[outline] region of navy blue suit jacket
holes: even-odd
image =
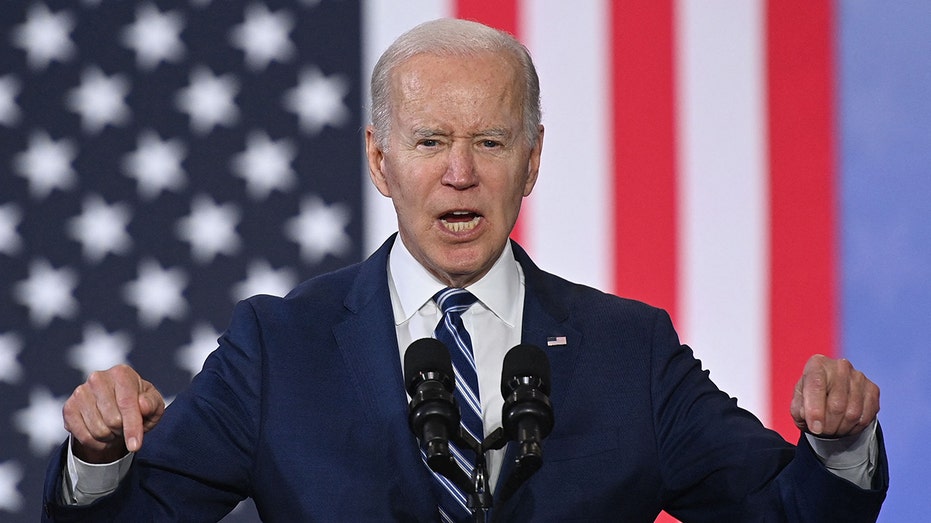
[[[169,407],[161,423],[148,435],[119,491],[83,509],[60,506],[62,453],[50,464],[45,495],[45,516],[56,520],[209,521],[218,519],[249,495],[265,521],[436,521],[436,497],[407,420],[408,410],[387,283],[389,241],[367,261],[303,283],[285,298],[257,296],[237,305],[229,329],[190,386]],[[556,423],[544,446],[544,465],[508,502],[494,508],[494,517],[504,521],[563,521],[576,520],[652,522],[662,508],[685,521],[872,521],[878,513],[888,483],[884,454],[873,490],[862,490],[824,470],[802,438],[798,448],[785,442],[713,385],[688,347],[680,345],[666,312],[571,283],[538,269],[515,243],[514,252],[527,278],[522,341],[545,349],[552,367],[551,396]],[[566,336],[566,346],[547,347],[547,337]]]

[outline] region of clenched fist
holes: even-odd
[[[879,388],[861,372],[857,370],[845,359],[832,359],[822,355],[815,355],[810,358],[806,364],[801,378],[796,385],[791,406],[791,413],[798,427],[817,436],[830,438],[857,435],[872,423],[879,410]]]

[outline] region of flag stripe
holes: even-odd
[[[679,334],[691,344],[718,386],[740,399],[740,405],[764,417],[768,415],[767,352],[767,214],[764,95],[761,71],[764,67],[762,1],[726,0],[712,3],[690,0],[678,3],[676,22],[678,132],[679,242]]]
[[[626,2],[611,2],[611,98],[606,105],[612,107],[613,151],[613,209],[614,241],[604,252],[614,263],[613,293],[645,301],[666,309],[676,320],[679,306],[677,292],[679,281],[677,249],[678,229],[678,186],[676,174],[676,153],[675,72],[674,23],[675,6],[672,0],[637,0]],[[667,523],[677,521],[663,511],[657,518],[657,523]]]
[[[610,136],[612,132],[610,114],[605,108],[610,106],[610,21],[604,15],[608,2],[600,0],[587,2],[556,2],[544,9],[522,9],[524,41],[533,54],[540,78],[543,103],[545,134],[541,172],[533,194],[526,199],[522,211],[524,228],[522,239],[542,266],[569,279],[610,290],[613,278],[611,248],[613,241],[612,185]]]
[[[677,192],[675,173],[675,139],[673,105],[674,79],[673,52],[673,5],[671,1],[639,0],[611,3],[613,69],[612,74],[614,197],[614,243],[608,254],[615,261],[614,291],[668,309],[675,319],[677,310],[676,202]]]
[[[787,403],[806,359],[813,353],[832,355],[837,352],[836,315],[836,208],[833,130],[834,119],[833,74],[833,11],[831,2],[769,1],[766,18],[767,22],[771,217],[771,298],[770,302],[772,357],[772,425],[787,438],[797,438],[797,432],[787,414]]]
[[[518,37],[521,33],[519,23],[519,2],[515,0],[498,0],[491,2],[484,0],[455,0],[453,16],[458,18],[477,21],[510,33]]]

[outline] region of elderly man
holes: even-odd
[[[363,263],[306,281],[284,298],[255,297],[238,304],[228,330],[191,384],[166,411],[159,391],[126,366],[94,374],[67,401],[63,415],[70,439],[49,467],[45,504],[50,519],[216,521],[246,497],[253,497],[262,519],[285,521],[470,521],[469,493],[430,470],[409,424],[402,361],[411,341],[451,332],[462,355],[453,355],[458,390],[473,393],[459,404],[464,426],[474,410],[477,428],[468,428],[478,441],[501,427],[503,398],[498,391],[505,352],[521,342],[545,348],[552,370],[550,397],[556,422],[543,444],[544,466],[491,509],[494,518],[506,521],[583,520],[652,521],[663,508],[684,521],[874,521],[889,479],[877,421],[879,389],[846,361],[814,356],[805,367],[789,411],[803,433],[797,448],[781,439],[715,387],[687,347],[680,344],[664,311],[571,283],[538,269],[520,247],[508,240],[522,202],[536,183],[543,142],[536,72],[525,48],[508,35],[472,22],[438,19],[402,35],[381,57],[372,78],[372,123],[364,134],[372,182],[396,207],[399,232]],[[515,442],[486,454],[489,483],[499,493],[514,469]],[[456,313],[445,304],[464,298]]]

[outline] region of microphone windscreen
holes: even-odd
[[[503,361],[501,387],[502,395],[506,397],[510,394],[511,388],[508,384],[512,379],[531,376],[540,379],[540,387],[544,393],[548,393],[550,378],[550,368],[548,358],[545,352],[536,346],[528,344],[520,344],[509,350]]]
[[[409,393],[414,394],[411,391],[418,376],[427,372],[438,372],[448,377],[454,376],[449,351],[443,343],[433,338],[422,338],[410,344],[404,355],[404,369],[405,383]]]

